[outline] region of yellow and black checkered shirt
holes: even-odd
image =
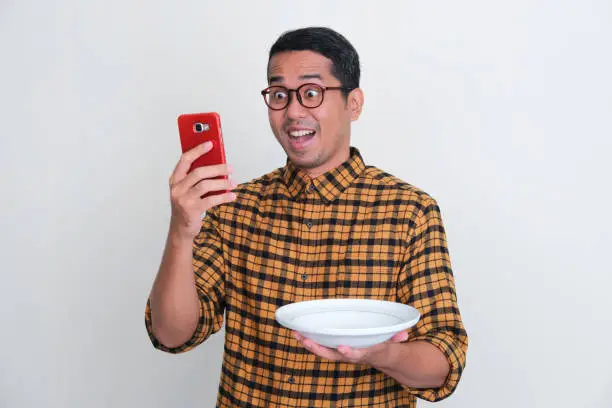
[[[352,147],[350,159],[339,167],[312,180],[289,162],[285,167],[238,187],[236,201],[216,207],[206,214],[201,231],[194,241],[194,271],[201,304],[200,320],[193,337],[181,347],[166,348],[152,335],[149,303],[145,309],[145,325],[155,348],[171,353],[184,352],[193,348],[221,329],[225,312],[225,344],[217,407],[415,407],[417,397],[432,401],[448,397],[456,388],[465,365],[468,340],[457,305],[454,282],[440,210],[435,200],[424,192],[372,166],[366,166],[358,150]],[[443,386],[435,389],[416,389],[405,386],[371,366],[332,362],[320,358],[304,349],[287,329],[278,324],[274,315],[278,307],[297,301],[328,298],[367,298],[400,302],[417,307],[422,317],[418,325],[409,330],[409,341],[425,340],[438,347],[447,357],[452,369]]]

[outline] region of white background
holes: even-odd
[[[193,352],[176,357],[153,350],[144,330],[144,305],[161,257],[169,215],[167,179],[180,153],[175,117],[182,112],[218,111],[222,117],[227,153],[240,183],[284,165],[285,156],[272,135],[259,91],[264,88],[268,49],[282,31],[308,25],[327,25],[345,34],[361,54],[365,100],[363,116],[353,127],[353,144],[361,149],[364,159],[427,191],[439,201],[445,219],[462,315],[470,338],[467,369],[456,393],[436,407],[612,407],[610,288],[611,203],[609,159],[612,135],[612,2],[602,1],[363,1],[245,2],[215,1],[1,1],[0,6],[0,254],[0,407],[211,407],[215,403],[222,352],[221,332]]]

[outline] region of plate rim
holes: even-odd
[[[419,321],[421,317],[419,310],[412,306],[399,302],[376,299],[346,298],[331,298],[329,299],[315,299],[300,301],[289,303],[278,308],[275,312],[275,318],[284,327],[304,333],[310,333],[323,335],[340,336],[349,336],[379,335],[399,332],[415,326]],[[369,328],[333,328],[313,329],[289,321],[285,317],[289,310],[302,307],[307,304],[322,303],[341,303],[348,302],[379,304],[392,305],[395,309],[399,307],[408,309],[416,314],[415,318],[397,324],[379,327]]]

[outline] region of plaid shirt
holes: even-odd
[[[374,167],[365,165],[358,150],[351,147],[351,158],[339,167],[313,180],[291,164],[239,187],[236,201],[216,207],[207,213],[200,232],[194,241],[194,270],[201,306],[199,323],[192,338],[180,347],[168,348],[159,343],[151,331],[150,309],[147,301],[145,324],[154,347],[170,353],[181,353],[193,348],[221,329],[225,312],[225,348],[217,407],[415,407],[417,396],[431,402],[447,397],[455,390],[465,364],[468,340],[458,309],[453,277],[440,212],[435,200],[422,191]],[[442,387],[434,389],[416,389],[408,387],[370,366],[326,361],[305,350],[293,337],[290,331],[277,323],[274,314],[278,307],[297,301],[340,297],[367,298],[401,302],[416,307],[423,316],[417,326],[409,330],[409,341],[424,340],[438,347],[448,359],[452,370]]]

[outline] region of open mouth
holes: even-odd
[[[304,148],[311,142],[315,135],[316,131],[308,129],[302,129],[298,130],[291,130],[288,132],[290,144],[296,149],[300,149]]]
[[[315,133],[315,131],[313,130],[293,130],[295,131],[290,131],[289,134],[290,137],[296,139],[303,137],[309,136],[313,136]]]

